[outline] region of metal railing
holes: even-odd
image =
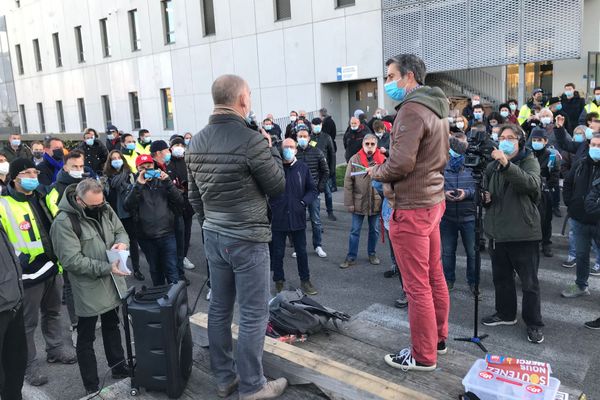
[[[475,95],[480,95],[483,101],[497,106],[505,100],[505,87],[504,82],[491,74],[479,69],[450,71],[438,73],[433,73],[427,76],[427,81],[434,85],[440,86],[447,94],[451,90],[455,93],[469,97]]]

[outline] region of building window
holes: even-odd
[[[78,108],[80,123],[80,130],[83,132],[87,127],[87,119],[85,105],[84,98],[78,98],[77,100]]]
[[[81,26],[76,26],[74,29],[75,34],[76,46],[78,58],[78,62],[81,63],[85,62],[83,43],[82,37]]]
[[[39,123],[40,133],[45,133],[46,131],[45,121],[43,107],[42,103],[38,103],[36,104],[37,106],[38,117]]]
[[[111,111],[110,104],[109,96],[107,95],[102,95],[101,98],[102,107],[103,111],[104,121],[105,126],[112,123]]]
[[[21,132],[23,133],[27,133],[28,131],[26,114],[24,105],[22,104],[20,105],[19,106],[19,110],[21,118]]]
[[[164,30],[165,44],[170,44],[175,43],[175,31],[173,1],[171,0],[161,0],[162,11],[163,17],[163,26]]]
[[[107,22],[107,18],[103,18],[99,20],[101,41],[103,55],[105,58],[111,56],[110,49],[110,45],[108,33]]]
[[[336,0],[336,8],[347,7],[356,5],[355,4],[355,0]]]
[[[161,100],[163,112],[163,120],[164,124],[163,125],[165,130],[174,130],[173,113],[173,106],[171,92],[171,88],[162,88],[161,91]]]
[[[291,19],[291,9],[290,0],[275,0],[275,11],[276,21]]]
[[[56,67],[62,67],[62,59],[60,45],[59,36],[58,32],[52,34],[54,51],[55,57]]]
[[[139,106],[138,93],[136,92],[130,92],[129,95],[130,109],[131,113],[132,123],[133,130],[139,130],[141,127],[141,123],[139,110]]]
[[[59,126],[59,132],[65,132],[65,121],[64,114],[63,105],[61,100],[57,100],[56,103],[57,114]]]
[[[39,40],[34,38],[33,43],[34,57],[36,65],[36,71],[42,71],[42,64],[40,51],[39,44]]]
[[[213,0],[202,0],[203,31],[204,36],[214,35],[216,32],[214,12],[214,7]]]
[[[131,47],[132,51],[136,51],[141,49],[141,42],[138,29],[137,13],[137,9],[133,9],[128,11],[131,42]]]
[[[17,62],[18,70],[19,75],[23,75],[24,73],[23,59],[22,58],[21,48],[20,44],[16,44],[18,45],[15,45],[15,50]]]
[[[20,8],[20,0],[15,0],[16,6],[18,8]]]

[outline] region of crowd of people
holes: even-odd
[[[288,240],[293,248],[302,292],[313,296],[319,292],[311,279],[306,236],[307,220],[311,223],[312,248],[318,257],[326,258],[321,211],[321,192],[329,221],[336,221],[332,195],[336,190],[336,124],[324,108],[311,120],[305,110],[290,111],[288,124],[283,130],[270,113],[260,122],[252,112],[249,85],[237,75],[224,75],[213,82],[212,93],[215,106],[207,126],[197,134],[173,135],[168,141],[154,140],[150,131],[141,128],[135,137],[108,124],[105,143],[93,128],[86,129],[77,145],[69,150],[58,136],[25,145],[20,134],[12,134],[0,154],[0,245],[4,277],[0,307],[0,334],[2,398],[19,399],[23,378],[34,387],[49,382],[37,357],[34,337],[40,318],[48,363],[78,364],[86,393],[96,393],[100,385],[93,343],[99,318],[106,356],[114,378],[129,377],[120,336],[118,309],[128,273],[118,262],[108,262],[106,250],[129,250],[133,279],[144,281],[148,272],[153,286],[189,281],[184,272],[195,267],[187,257],[192,237],[192,221],[199,218],[210,281],[208,330],[211,362],[221,398],[239,390],[241,400],[272,398],[284,392],[288,382],[283,378],[267,382],[262,371],[261,359],[272,280],[278,293],[286,288],[284,257]],[[414,55],[401,55],[388,60],[385,93],[398,104],[393,114],[379,108],[369,117],[360,109],[349,120],[342,140],[346,165],[343,181],[343,204],[351,215],[347,254],[339,268],[348,269],[359,263],[359,240],[365,216],[368,224],[367,258],[371,265],[383,263],[375,250],[381,234],[388,238],[391,266],[383,276],[399,278],[397,308],[408,307],[412,345],[384,358],[388,365],[405,370],[434,371],[438,356],[447,352],[449,296],[456,282],[456,254],[459,235],[466,253],[466,280],[473,296],[479,296],[475,250],[487,248],[491,259],[496,313],[482,318],[481,323],[488,326],[517,324],[516,276],[520,279],[523,294],[522,315],[530,343],[544,341],[538,274],[539,254],[552,258],[552,218],[561,216],[561,193],[569,218],[569,255],[561,266],[576,269],[576,280],[561,293],[565,299],[589,295],[588,276],[600,274],[600,263],[590,263],[591,248],[600,260],[600,114],[600,86],[594,90],[594,97],[588,104],[568,82],[561,97],[546,98],[539,88],[522,108],[514,98],[493,109],[474,95],[463,109],[453,109],[441,89],[424,86],[425,63]],[[62,341],[61,305],[66,304],[75,353]],[[233,355],[231,324],[235,302],[240,306],[238,351]],[[484,207],[483,229],[487,240],[476,242],[478,199]],[[477,153],[479,165],[465,164],[468,155]],[[600,329],[600,319],[584,323],[590,329]],[[146,273],[140,263],[140,249],[149,267]],[[483,176],[478,186],[475,169]]]

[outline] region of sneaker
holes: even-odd
[[[340,264],[340,268],[345,269],[350,267],[351,266],[356,265],[356,261],[354,260],[347,259],[342,263]]]
[[[450,291],[451,293],[454,289],[454,282],[452,281],[446,281],[449,293]]]
[[[600,330],[600,318],[597,319],[593,321],[585,322],[584,325],[586,328],[594,330]]]
[[[139,281],[143,281],[145,280],[145,276],[138,270],[135,270],[133,274],[134,278]]]
[[[72,328],[71,335],[71,339],[73,347],[76,348],[77,343],[77,339],[78,333],[76,327],[77,326],[73,327]]]
[[[303,292],[307,295],[315,295],[318,293],[317,291],[309,280],[305,281],[302,281],[301,284],[301,288]]]
[[[210,301],[211,299],[212,290],[209,288],[207,293],[206,298],[205,296],[206,301]]]
[[[562,263],[562,267],[567,268],[574,268],[576,265],[576,260],[575,258],[567,257],[567,259]]]
[[[337,219],[333,213],[334,212],[328,212],[328,219],[332,221],[337,221]]]
[[[448,351],[448,349],[445,341],[439,341],[437,345],[437,354],[442,355],[446,354]]]
[[[297,253],[295,252],[294,251],[291,255],[292,258],[297,258]]]
[[[280,293],[284,288],[284,281],[276,281],[275,284],[277,293]]]
[[[408,301],[406,295],[406,294],[402,288],[400,290],[400,296],[397,300],[396,299],[394,304],[396,308],[406,308],[408,305]]]
[[[542,248],[542,252],[545,257],[553,257],[553,252],[551,246],[552,245],[543,245]]]
[[[48,381],[48,377],[42,373],[38,367],[32,365],[26,369],[24,378],[27,383],[32,386],[40,386],[45,385]]]
[[[596,263],[595,263],[593,267],[590,268],[590,275],[596,276],[600,276],[600,264]]]
[[[589,296],[590,294],[589,290],[586,286],[583,290],[577,284],[573,284],[566,289],[561,293],[562,297],[569,298],[574,298],[584,296]]]
[[[510,325],[514,325],[517,323],[517,319],[511,320],[505,320],[499,317],[497,313],[496,314],[482,318],[481,322],[482,322],[483,325],[489,326]]]
[[[224,387],[217,387],[217,395],[221,398],[225,398],[237,391],[239,383],[239,378],[237,375],[236,378],[230,383]]]
[[[560,218],[562,217],[562,214],[559,208],[553,208],[553,213],[555,217]]]
[[[390,366],[394,368],[400,369],[406,372],[410,370],[421,371],[434,371],[436,368],[436,364],[430,365],[426,365],[418,362],[412,357],[410,348],[406,348],[395,354],[389,354],[384,357],[385,362]]]
[[[396,265],[392,265],[390,269],[390,270],[384,272],[384,274],[383,274],[385,278],[390,278],[395,276],[398,275],[398,268]]]
[[[327,253],[325,252],[324,251],[321,246],[317,246],[315,249],[315,251],[318,256],[318,257],[323,258],[327,257]]]
[[[544,336],[541,329],[536,327],[528,327],[527,330],[527,335],[528,341],[535,344],[539,344],[543,342],[544,340]]]
[[[374,254],[369,256],[369,260],[370,264],[375,265],[380,265],[380,260],[377,256],[377,255]]]
[[[69,364],[73,364],[77,362],[77,357],[73,354],[69,354],[65,352],[60,351],[54,354],[48,354],[47,357],[47,362],[50,363],[57,363],[69,365]]]
[[[183,264],[184,268],[190,270],[195,268],[195,266],[186,256],[183,261]]]
[[[251,394],[245,395],[239,394],[239,400],[250,400],[273,399],[279,397],[285,390],[288,384],[287,378],[280,378],[275,380],[267,382],[262,389],[257,392]]]

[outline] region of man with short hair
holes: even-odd
[[[581,113],[585,107],[585,99],[581,97],[579,93],[575,88],[575,83],[568,83],[564,85],[564,91],[560,98],[562,109],[567,117],[567,124],[566,128],[569,133],[572,134],[574,129],[577,125],[577,122]]]
[[[135,150],[138,155],[146,154],[150,154],[150,147],[152,142],[151,133],[146,129],[140,129],[138,132],[138,139],[136,143]]]
[[[578,118],[578,125],[586,125],[586,118],[587,114],[594,112],[600,112],[600,86],[596,86],[593,91],[593,96],[589,103],[586,104],[584,108],[581,112]]]
[[[96,175],[102,175],[108,154],[107,148],[98,140],[97,132],[92,128],[87,128],[84,133],[83,138],[84,140],[76,147],[84,154],[85,162],[85,166],[89,167]]]
[[[41,163],[44,159],[44,147],[42,142],[38,141],[34,141],[31,145],[32,155],[32,159],[34,163],[36,166]]]
[[[531,117],[533,113],[533,105],[540,107],[540,108],[545,106],[545,100],[542,88],[535,88],[532,93],[532,97],[528,101],[527,103],[522,106],[519,112],[518,119],[518,123],[521,125]]]
[[[282,132],[281,128],[275,121],[273,114],[270,113],[266,115],[265,120],[268,119],[272,122],[273,127],[271,133],[270,131],[271,136],[276,135],[281,139],[279,140],[283,140],[282,136]]]
[[[205,240],[204,247],[208,260],[212,290],[208,321],[209,349],[212,369],[217,379],[217,395],[227,397],[239,389],[239,400],[254,400],[275,398],[283,393],[287,385],[285,377],[267,383],[263,374],[262,355],[268,319],[269,283],[270,258],[268,244],[272,239],[267,196],[273,197],[285,192],[285,180],[280,153],[271,145],[270,136],[262,128],[260,133],[250,128],[244,119],[251,109],[250,89],[247,82],[237,75],[222,75],[214,81],[211,90],[215,107],[206,127],[201,130],[190,144],[186,157],[189,178],[189,200],[201,221]],[[236,355],[234,359],[231,325],[236,299],[239,306],[240,321]]]
[[[128,289],[124,277],[128,275],[119,268],[119,261],[108,262],[106,250],[127,250],[129,243],[128,235],[117,215],[107,204],[104,198],[102,183],[89,178],[67,188],[59,204],[60,212],[52,225],[50,234],[54,248],[63,268],[68,271],[73,291],[75,310],[78,319],[77,356],[80,372],[87,395],[98,392],[99,382],[94,346],[95,336],[95,326],[99,316],[101,321],[101,330],[106,358],[111,370],[113,379],[122,379],[129,376],[129,371],[126,367],[119,326],[118,308],[121,303],[119,292],[123,293]]]
[[[2,150],[2,152],[5,156],[8,162],[12,162],[16,158],[31,158],[32,154],[31,150],[26,145],[21,142],[21,133],[13,133],[9,135],[8,142]]]
[[[116,126],[112,125],[113,124],[108,124],[106,128],[106,148],[108,152],[115,150],[121,150],[121,142],[120,137],[121,135]]]
[[[44,140],[44,160],[36,166],[40,173],[38,178],[40,185],[46,187],[55,182],[58,174],[63,167],[64,163],[63,161],[64,155],[64,145],[61,139],[56,137],[50,137]]]
[[[292,110],[289,115],[290,119],[290,123],[286,126],[285,137],[286,138],[291,138],[295,140],[296,140],[296,133],[295,128],[298,121],[298,114],[296,111]]]
[[[126,133],[121,136],[121,150],[123,157],[127,163],[131,171],[135,174],[137,171],[136,164],[136,160],[138,155],[135,150],[136,148],[136,141],[134,137],[130,133]]]
[[[333,141],[329,135],[322,133],[323,121],[319,118],[315,118],[311,121],[312,123],[313,131],[309,145],[316,147],[325,155],[329,171],[329,175],[326,180],[324,185],[325,203],[329,220],[333,221],[337,220],[333,212],[333,204],[331,184],[331,179],[335,180],[336,166],[336,156]]]
[[[394,192],[393,210],[389,233],[400,268],[405,291],[409,301],[408,305],[412,347],[385,356],[386,363],[395,368],[425,371],[431,371],[436,368],[438,352],[445,353],[448,328],[449,296],[443,273],[439,225],[445,210],[444,181],[443,172],[449,156],[449,126],[447,118],[449,114],[448,100],[439,88],[424,86],[426,71],[424,62],[413,54],[403,54],[387,60],[387,82],[384,90],[394,100],[400,102],[393,126],[390,155],[385,163],[369,169],[370,175],[376,180],[393,185]]]
[[[366,134],[370,133],[367,127],[363,125],[357,117],[352,117],[349,122],[349,126],[344,135],[343,141],[345,150],[345,158],[347,163],[353,155],[354,156],[362,147],[362,141]]]
[[[481,104],[480,97],[479,95],[475,94],[469,99],[468,100],[468,105],[463,108],[462,115],[468,120],[466,121],[470,121],[473,119],[473,115],[474,107],[479,105]]]
[[[269,118],[265,118],[262,122],[262,127],[271,137],[272,144],[275,146],[279,146],[282,141],[281,134],[281,130],[277,131],[275,127],[276,124],[270,119]]]

